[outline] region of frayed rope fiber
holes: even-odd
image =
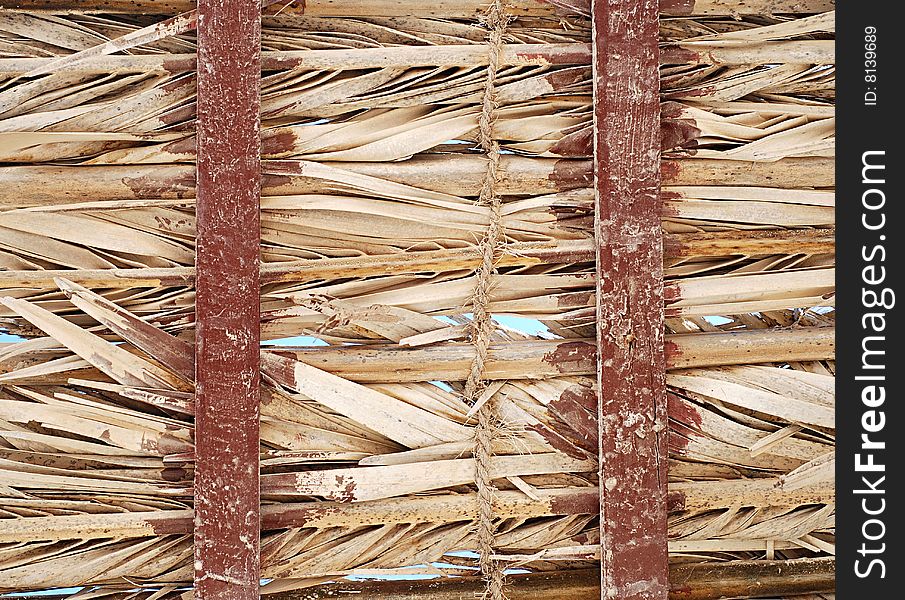
[[[471,299],[472,323],[471,340],[476,352],[464,389],[466,401],[472,406],[478,401],[486,387],[483,377],[489,345],[494,328],[489,308],[491,287],[496,270],[495,264],[499,256],[502,234],[500,198],[496,191],[500,157],[499,145],[493,138],[493,127],[498,106],[495,97],[495,82],[499,65],[504,33],[508,22],[500,0],[494,0],[482,21],[489,30],[488,44],[489,58],[479,123],[479,143],[488,160],[487,167],[479,197],[479,204],[490,209],[489,225],[480,244],[482,261],[475,273],[475,284]],[[503,568],[492,558],[495,534],[495,525],[493,515],[493,498],[495,491],[491,475],[492,445],[497,427],[493,398],[487,400],[478,408],[474,451],[477,492],[479,507],[477,534],[481,573],[486,583],[484,598],[491,600],[505,600]]]

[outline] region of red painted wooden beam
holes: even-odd
[[[198,0],[197,155],[197,208],[195,394],[196,443],[194,551],[195,600],[246,600],[259,597],[260,564],[259,463],[259,324],[260,86],[260,0]]]
[[[660,219],[660,135],[658,49],[658,0],[593,0],[592,9],[594,89],[594,138],[597,259],[598,270],[597,303],[598,376],[600,393],[598,405],[600,470],[601,586],[601,597],[623,600],[666,600],[668,593],[666,477],[667,446],[663,306],[663,255]]]

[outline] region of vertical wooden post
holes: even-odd
[[[198,0],[197,153],[196,345],[195,514],[195,600],[246,600],[259,598],[260,563],[259,552],[259,328],[260,82],[260,0]]]
[[[594,88],[595,228],[598,255],[597,322],[600,446],[601,597],[623,600],[666,600],[668,589],[666,506],[667,425],[666,418],[662,266],[663,256],[660,217],[660,133],[658,51],[658,0],[593,0],[592,11]]]

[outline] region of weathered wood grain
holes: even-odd
[[[199,600],[248,600],[259,597],[260,562],[259,537],[259,350],[260,338],[259,263],[260,241],[260,3],[256,0],[200,0],[198,7],[198,53],[197,182],[195,402],[195,462],[194,595]]]
[[[657,1],[597,0],[592,2],[594,97],[595,231],[598,248],[597,275],[597,361],[598,396],[601,559],[601,597],[625,600],[664,600],[667,595],[666,461],[667,457],[663,292],[663,247],[660,220],[660,118],[658,58],[658,24]]]

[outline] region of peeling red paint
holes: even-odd
[[[266,191],[272,191],[284,186],[290,185],[292,181],[292,177],[288,175],[269,173],[262,173],[262,189]]]
[[[587,372],[593,370],[596,362],[596,349],[593,345],[586,342],[576,341],[571,342],[564,342],[557,345],[554,350],[546,354],[542,360],[556,367],[558,371],[565,373]]]
[[[196,82],[194,76],[185,76],[183,77],[175,78],[160,86],[160,89],[165,92],[175,92],[187,86],[194,90]],[[192,106],[194,106],[193,102]]]
[[[185,138],[168,143],[162,146],[162,151],[177,155],[184,155],[188,157],[193,157],[196,152],[196,145],[195,136],[192,135]]]
[[[596,454],[598,442],[597,397],[593,389],[578,385],[573,385],[568,388],[557,398],[548,403],[548,409],[557,419],[561,421],[577,435],[576,443],[584,450]]]
[[[290,130],[282,129],[275,132],[269,132],[262,135],[262,154],[265,156],[277,156],[292,152],[297,141],[297,136]]]
[[[353,476],[335,475],[335,482],[338,489],[327,496],[328,499],[342,503],[354,502],[357,498],[355,491],[357,486]]]
[[[694,8],[696,3],[695,0],[659,0],[659,9],[661,13],[672,16],[688,16],[693,14]]]
[[[668,592],[667,519],[666,503],[668,440],[663,343],[663,265],[660,184],[661,121],[659,91],[659,24],[657,0],[601,0],[593,4],[592,22],[594,41],[595,196],[597,220],[595,228],[598,243],[597,326],[599,405],[598,411],[600,475],[601,588],[606,596],[626,600],[666,600]]]
[[[676,258],[682,256],[684,256],[687,250],[687,246],[680,239],[673,235],[664,234],[663,239],[663,249],[665,258]]]
[[[683,354],[683,352],[680,346],[674,342],[667,339],[664,342],[664,355],[667,366],[671,366],[677,364],[678,360]]]
[[[178,74],[195,71],[197,70],[197,62],[194,56],[188,57],[173,58],[165,60],[161,63],[161,68],[166,72],[172,74]]]
[[[173,169],[167,169],[155,176],[154,173],[137,177],[123,177],[122,181],[132,192],[135,198],[144,199],[149,198],[178,199],[194,197],[195,193],[196,178],[193,169],[180,167]]]
[[[196,600],[250,600],[259,598],[260,564],[259,436],[260,340],[259,260],[260,244],[260,0],[199,0],[197,108],[197,195],[195,396],[196,430],[194,561]]]
[[[589,81],[591,77],[591,68],[579,66],[577,67],[561,68],[543,76],[544,80],[552,87],[552,91],[557,92],[562,91],[570,86]]]
[[[592,155],[593,128],[588,126],[566,135],[559,140],[550,147],[549,152],[552,154],[565,157],[583,157]]]
[[[278,384],[290,387],[294,386],[295,358],[275,352],[261,351],[261,369],[262,373]]]
[[[684,424],[692,428],[700,429],[703,421],[700,413],[693,404],[682,398],[673,392],[667,392],[668,413],[670,419]]]
[[[684,149],[694,149],[697,145],[697,141],[701,134],[701,130],[696,125],[694,120],[688,119],[663,119],[661,122],[661,151],[665,152],[673,150]]]
[[[684,510],[686,501],[685,494],[682,492],[676,491],[672,491],[667,494],[667,498],[666,502],[667,506],[667,511],[671,513]]]
[[[195,104],[191,104],[184,106],[170,112],[161,115],[157,118],[161,123],[167,126],[167,131],[173,131],[177,132],[184,131],[192,131],[194,128],[194,121],[196,109]]]
[[[563,294],[556,296],[558,308],[568,309],[575,308],[581,308],[594,306],[595,293],[592,291],[583,291],[581,292],[574,292]]]
[[[561,515],[594,514],[598,514],[600,509],[599,496],[597,488],[588,488],[587,490],[579,491],[572,493],[559,495],[550,500],[551,513]]]
[[[673,183],[678,180],[681,170],[681,166],[679,162],[674,160],[665,160],[661,162],[660,171],[661,180],[663,184]]]
[[[685,107],[681,102],[666,101],[661,103],[660,112],[661,119],[674,119],[679,118],[685,113]]]
[[[160,536],[169,535],[184,535],[192,532],[193,524],[193,517],[190,513],[181,517],[169,517],[165,519],[160,519],[154,518],[153,512],[149,514],[147,523],[150,527],[154,535]]]
[[[593,180],[593,162],[590,160],[562,159],[556,161],[553,166],[553,169],[549,176],[549,180],[555,184],[557,190],[564,191],[592,186]]]
[[[692,432],[685,427],[677,424],[672,424],[670,428],[668,442],[669,456],[673,458],[687,456],[688,452],[688,447],[691,443],[691,436]]]
[[[182,468],[174,467],[168,467],[161,470],[161,477],[164,481],[171,482],[179,482],[188,480],[189,471]]]
[[[660,196],[661,200],[675,200],[685,197],[681,193],[677,192],[665,191],[661,191]]]
[[[662,218],[675,217],[680,217],[680,203],[676,201],[670,200],[670,193],[665,193],[661,195],[662,197],[662,202],[660,208],[660,215]]]
[[[691,598],[694,592],[691,587],[687,586],[679,586],[671,584],[670,589],[670,598],[673,600],[680,600],[684,598]]]
[[[663,293],[665,307],[675,303],[682,299],[679,285],[675,283],[671,283],[664,286]]]
[[[267,531],[286,528],[305,527],[309,522],[335,514],[342,509],[335,507],[324,507],[324,503],[305,503],[270,505],[263,506],[261,512],[261,522],[262,530]]]
[[[596,422],[597,405],[598,399],[596,390],[590,386],[578,385],[572,385],[563,392],[558,399],[554,399],[554,402],[568,402],[579,406],[594,416]]]
[[[683,47],[682,46],[667,46],[660,49],[660,63],[663,65],[697,64],[703,62],[702,54]]]

